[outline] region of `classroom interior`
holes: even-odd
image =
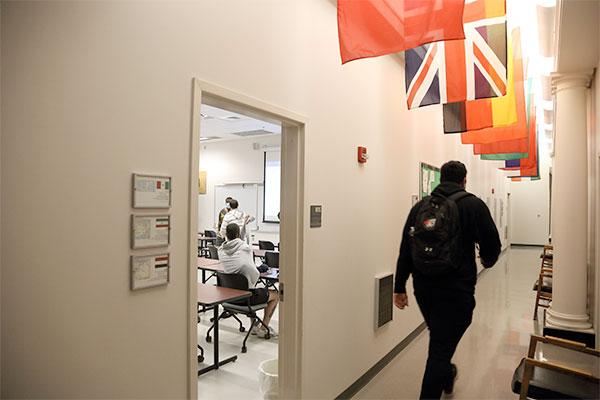
[[[337,0],[122,1],[110,2],[26,1],[0,1],[0,398],[329,399],[417,399],[427,356],[428,332],[408,282],[409,308],[395,309],[383,288],[395,271],[403,225],[412,206],[439,184],[441,165],[459,159],[468,169],[466,189],[485,202],[499,233],[503,249],[497,265],[487,271],[479,262],[474,320],[454,355],[460,371],[454,394],[455,399],[574,397],[593,397],[599,381],[600,269],[600,0],[506,0],[508,27],[520,29],[529,122],[534,119],[537,176],[518,176],[521,168],[508,165],[517,152],[483,156],[459,134],[445,134],[442,104],[409,108],[405,52],[340,63]],[[258,285],[279,293],[268,336],[252,335],[252,317],[264,318],[264,306],[248,309],[249,292],[223,280],[219,216],[231,196],[253,220],[244,225],[244,237],[259,275]],[[558,375],[529,375],[535,368],[552,369]],[[162,197],[135,197],[159,187]]]
[[[234,200],[238,203],[237,210],[251,217],[252,221],[243,226],[245,233],[241,238],[253,250],[252,263],[262,271],[257,286],[279,291],[278,283],[280,239],[279,235],[281,178],[281,143],[282,125],[202,103],[200,110],[200,138],[198,202],[198,282],[207,285],[220,285],[215,271],[224,272],[221,268],[218,249],[227,238],[223,237],[225,216],[231,209],[226,200]],[[209,308],[200,304],[198,336],[200,369],[198,381],[200,399],[227,398],[261,398],[259,374],[261,370],[272,374],[277,373],[279,308],[276,308],[268,326],[272,334],[268,337],[261,337],[250,331],[252,327],[251,315],[241,313],[225,318],[219,322],[219,355],[215,359],[214,334],[214,316]],[[234,365],[212,372],[211,366],[231,356],[236,357]],[[264,319],[265,308],[256,313]],[[262,384],[263,390],[267,390],[267,382]],[[220,308],[226,309],[226,302]]]

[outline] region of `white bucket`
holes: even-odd
[[[259,389],[264,399],[274,400],[278,399],[278,359],[270,359],[262,362],[259,366]]]

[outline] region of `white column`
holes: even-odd
[[[587,310],[588,286],[587,246],[588,242],[588,201],[587,94],[593,71],[586,71],[581,73],[555,74],[552,80],[555,97],[555,132],[552,195],[552,243],[554,247],[553,298],[546,320],[549,326],[574,330],[583,330],[591,328],[590,318]]]

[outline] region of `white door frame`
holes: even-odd
[[[282,123],[281,170],[282,187],[281,198],[281,215],[280,236],[281,250],[280,261],[286,267],[281,270],[280,281],[284,288],[284,301],[280,303],[279,324],[279,382],[280,398],[292,399],[301,397],[302,353],[302,297],[304,210],[304,136],[307,119],[297,114],[234,91],[194,78],[193,83],[193,99],[192,104],[189,211],[188,310],[188,397],[195,400],[198,396],[197,359],[197,258],[199,153],[200,151],[200,105],[204,103],[223,108],[242,114]]]

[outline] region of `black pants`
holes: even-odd
[[[431,290],[420,290],[415,293],[418,305],[423,315],[430,333],[430,338],[427,363],[421,389],[420,399],[440,399],[443,389],[452,381],[451,360],[459,342],[472,320],[472,316],[475,305],[475,300],[472,294],[461,292],[433,289]]]

